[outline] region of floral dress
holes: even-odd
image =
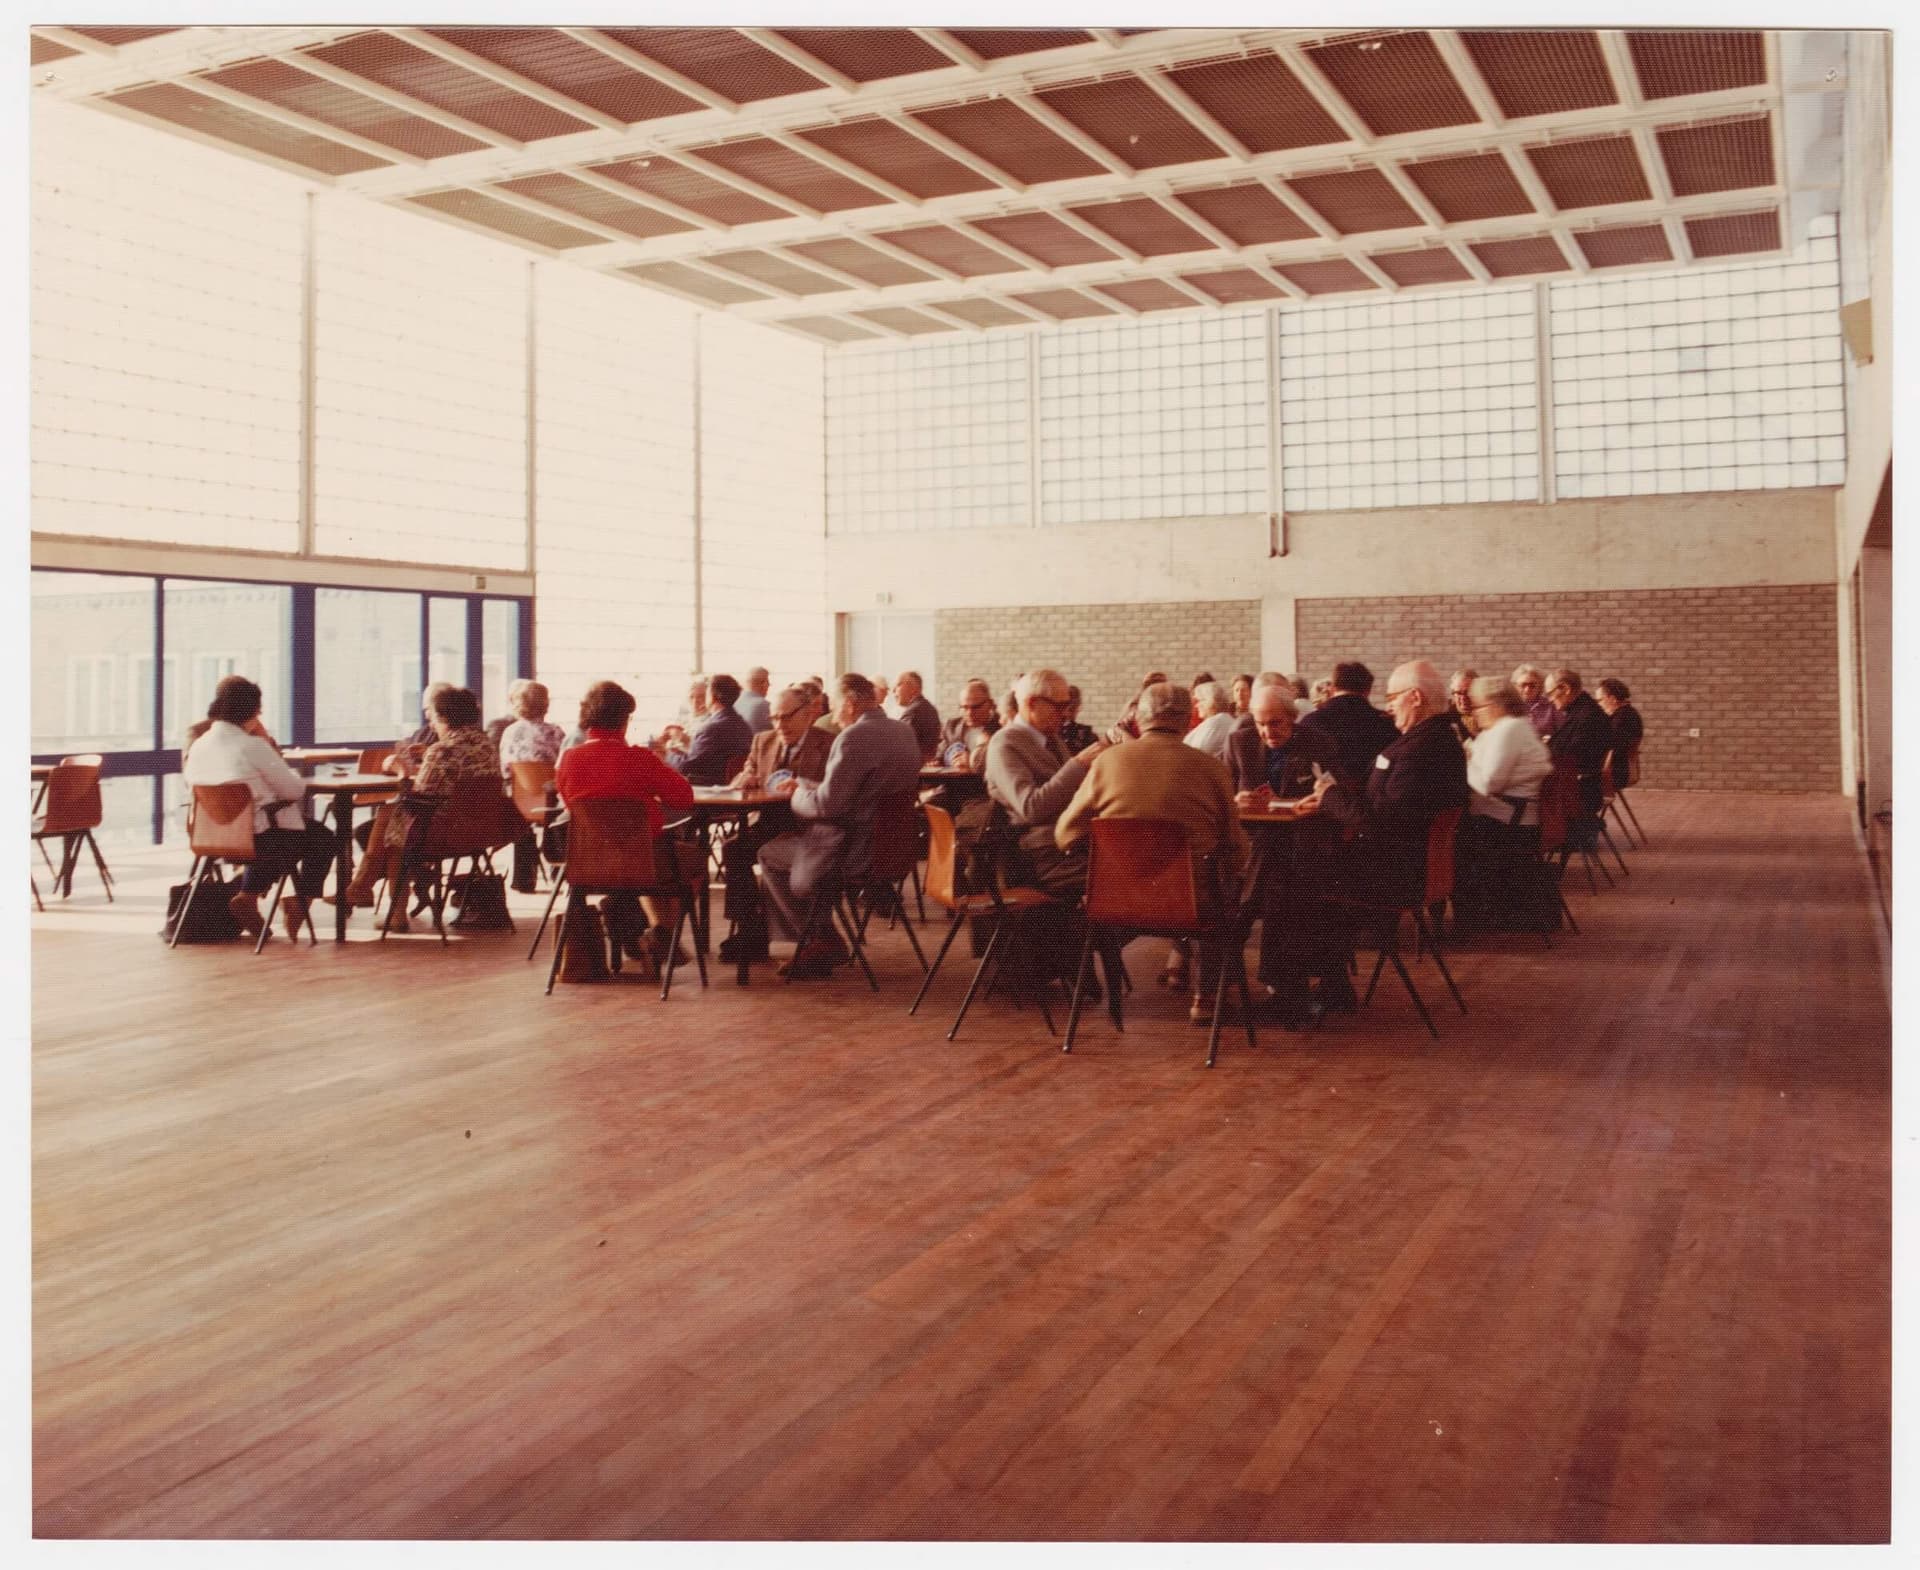
[[[447,794],[458,781],[472,779],[488,780],[497,784],[501,775],[499,757],[493,742],[480,727],[468,727],[452,731],[444,738],[428,746],[411,787],[415,795]],[[405,844],[410,816],[402,811],[389,814],[384,843],[397,847]]]

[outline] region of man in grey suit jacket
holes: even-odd
[[[890,796],[914,796],[919,782],[921,749],[910,727],[887,717],[878,704],[873,684],[864,676],[850,673],[839,677],[839,729],[820,782],[794,781],[784,787],[803,829],[768,842],[760,851],[763,886],[774,928],[784,938],[797,942],[805,921],[806,907],[824,875],[840,864],[849,876],[864,871],[871,848],[871,831],[878,802]],[[787,968],[797,975],[821,974],[848,957],[841,942],[830,932],[798,950]]]
[[[1058,892],[1078,889],[1085,880],[1085,856],[1061,852],[1053,841],[1053,823],[1073,797],[1092,762],[1110,744],[1101,739],[1072,755],[1058,737],[1070,701],[1067,679],[1057,671],[1041,669],[1025,673],[1015,685],[1021,718],[999,729],[988,743],[985,776],[989,797],[1004,808],[1019,832],[1018,845],[1027,866],[1021,870],[1039,886]]]

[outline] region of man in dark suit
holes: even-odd
[[[899,720],[909,726],[920,748],[923,761],[931,761],[938,755],[942,741],[942,726],[936,707],[924,696],[922,680],[918,672],[906,671],[899,674],[893,688],[900,709]]]
[[[834,739],[821,782],[789,781],[775,790],[790,795],[792,812],[803,823],[800,832],[780,835],[761,849],[763,890],[774,926],[783,936],[798,940],[813,891],[837,867],[850,878],[864,872],[871,850],[872,828],[879,803],[890,795],[912,797],[917,790],[922,753],[912,731],[880,710],[873,685],[864,675],[849,672],[838,679],[840,731]],[[823,974],[848,957],[843,945],[829,933],[798,949],[785,970],[799,976]]]
[[[1603,790],[1601,771],[1613,743],[1612,722],[1592,695],[1584,691],[1579,672],[1561,667],[1550,674],[1547,696],[1559,713],[1559,722],[1547,740],[1550,756],[1556,764],[1569,763],[1578,771],[1583,804],[1590,815],[1596,815],[1602,810]]]
[[[765,791],[781,771],[796,780],[819,781],[824,775],[834,738],[812,726],[813,696],[809,689],[792,685],[770,702],[771,729],[755,736],[746,767],[728,783],[737,788]],[[751,827],[726,841],[722,854],[727,913],[737,930],[720,945],[720,959],[733,964],[743,957],[762,962],[769,957],[765,919],[752,870],[761,846],[793,826],[789,814],[776,810],[761,813]]]
[[[739,682],[728,674],[714,675],[707,685],[707,711],[684,753],[669,750],[666,759],[694,785],[721,785],[730,775],[729,765],[749,755],[753,739],[753,729],[733,708],[741,693]]]
[[[1365,665],[1354,661],[1336,664],[1332,675],[1334,695],[1299,720],[1298,730],[1315,748],[1323,763],[1349,791],[1365,791],[1368,773],[1381,751],[1393,741],[1397,733],[1393,718],[1373,707],[1368,698],[1375,678]]]
[[[1297,723],[1292,689],[1282,677],[1271,681],[1263,677],[1252,688],[1249,710],[1229,733],[1226,758],[1236,793],[1249,797],[1242,805],[1263,804],[1268,797],[1293,798],[1309,794],[1314,784],[1313,764],[1320,760],[1320,740]]]
[[[1429,661],[1414,661],[1396,668],[1388,682],[1387,711],[1399,734],[1378,755],[1365,780],[1355,787],[1335,778],[1322,778],[1314,794],[1321,816],[1352,829],[1353,837],[1337,849],[1326,872],[1332,891],[1376,903],[1409,906],[1423,902],[1429,830],[1438,813],[1465,806],[1469,798],[1464,751],[1449,718],[1450,707],[1446,680]],[[1322,978],[1321,1008],[1347,1010],[1356,1004],[1343,956],[1351,953],[1352,931],[1346,906],[1326,907],[1330,928],[1342,938],[1343,962]]]
[[[992,691],[983,679],[976,677],[968,680],[963,687],[957,705],[959,712],[942,726],[938,761],[948,765],[947,753],[956,743],[965,746],[969,760],[1000,728],[1000,720]],[[969,766],[963,762],[952,766]]]

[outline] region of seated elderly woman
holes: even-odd
[[[1609,717],[1612,733],[1611,767],[1614,787],[1623,790],[1629,783],[1630,751],[1642,741],[1645,726],[1640,713],[1630,700],[1630,690],[1625,682],[1616,677],[1608,677],[1599,682],[1598,702]]]
[[[1236,725],[1231,690],[1224,684],[1214,680],[1193,690],[1194,711],[1200,717],[1185,737],[1186,744],[1205,752],[1224,763],[1227,759],[1228,738]]]
[[[655,865],[662,880],[672,880],[676,864],[683,879],[696,883],[705,868],[705,851],[698,845],[669,839],[664,833],[665,810],[685,810],[694,804],[693,785],[646,747],[631,745],[625,738],[637,700],[617,683],[603,680],[590,687],[580,703],[579,721],[588,739],[561,755],[554,784],[563,803],[571,807],[596,798],[645,801],[655,848]],[[644,952],[656,962],[664,961],[678,913],[676,900],[608,895],[603,907],[610,938],[636,959]]]
[[[1462,823],[1454,900],[1457,920],[1466,924],[1507,925],[1527,884],[1517,869],[1532,861],[1539,834],[1539,795],[1552,766],[1547,747],[1531,724],[1526,701],[1509,681],[1499,677],[1478,677],[1469,684],[1467,717],[1474,734],[1467,762],[1470,807]]]
[[[482,712],[477,697],[467,688],[445,687],[431,694],[429,716],[436,740],[426,747],[411,786],[413,796],[445,795],[460,780],[486,780],[498,783],[501,771],[497,751],[482,726]],[[371,907],[377,903],[377,884],[384,879],[394,883],[386,926],[389,931],[404,932],[408,929],[407,892],[402,863],[405,844],[414,817],[397,802],[378,809],[366,852],[343,895],[350,907]]]
[[[550,699],[548,688],[540,682],[528,680],[514,683],[509,689],[509,706],[514,716],[498,736],[501,774],[510,780],[513,764],[521,762],[555,763],[568,740],[561,729],[546,720]],[[538,851],[531,828],[526,830],[514,841],[512,883],[517,892],[533,892]]]

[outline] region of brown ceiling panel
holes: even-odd
[[[1012,99],[996,99],[913,110],[913,116],[1026,185],[1101,174],[1104,167],[1020,108]]]
[[[555,171],[497,183],[499,189],[558,208],[641,239],[691,230],[696,226],[625,200],[609,192]]]
[[[703,262],[780,291],[804,296],[844,291],[851,286],[797,265],[775,254],[753,250],[742,250],[704,256]]]
[[[384,32],[366,32],[305,51],[309,56],[523,142],[591,129],[588,122],[563,113]]]
[[[1473,252],[1495,278],[1569,271],[1571,266],[1561,248],[1551,237],[1539,236],[1484,242],[1472,245]]]
[[[1371,254],[1368,259],[1397,284],[1403,287],[1469,281],[1476,276],[1444,245],[1415,250]]]
[[[619,43],[740,104],[820,89],[828,85],[754,42],[733,28],[651,28],[609,27],[600,30]]]
[[[1136,310],[1147,312],[1169,309],[1193,308],[1197,302],[1177,288],[1159,279],[1145,278],[1095,286],[1098,292]]]
[[[1476,123],[1479,118],[1427,34],[1416,30],[1346,34],[1309,47],[1307,56],[1378,137]]]
[[[1749,213],[1690,219],[1686,223],[1686,231],[1694,256],[1699,259],[1778,250],[1781,245],[1781,227],[1777,209]]]
[[[830,343],[840,343],[875,339],[884,335],[835,317],[795,317],[781,319],[780,326],[796,329]]]
[[[1503,114],[1510,119],[1602,107],[1618,101],[1598,38],[1590,31],[1567,30],[1465,31],[1461,39]]]
[[[806,260],[813,260],[859,278],[876,287],[927,282],[933,276],[880,251],[850,239],[831,238],[786,245],[783,249]]]
[[[693,156],[740,175],[819,212],[831,212],[889,204],[889,198],[765,137],[753,137],[742,140],[686,150]]]
[[[797,133],[800,137],[925,199],[996,188],[996,184],[918,137],[881,119],[866,119],[818,127]]]
[[[1058,320],[1121,314],[1073,290],[1056,289],[1012,294],[1011,298]]]
[[[873,233],[874,238],[964,277],[1023,271],[1018,263],[945,225],[933,224]]]
[[[777,29],[780,35],[854,81],[865,82],[955,66],[952,59],[906,28],[843,27],[829,28],[790,27]]]
[[[1034,95],[1135,170],[1224,158],[1227,152],[1201,133],[1195,125],[1134,76],[1045,90]]]
[[[1172,69],[1166,74],[1253,152],[1257,153],[1347,141],[1346,134],[1284,63],[1271,53],[1263,52],[1244,58],[1201,62]]]
[[[641,192],[672,202],[730,227],[786,218],[790,215],[785,209],[738,190],[691,167],[660,155],[593,166],[594,172],[631,186]]]
[[[1638,265],[1670,261],[1674,258],[1664,229],[1660,223],[1617,226],[1581,232],[1574,236],[1590,266],[1597,268]]]
[[[1239,244],[1268,244],[1313,237],[1316,231],[1269,189],[1260,184],[1242,184],[1225,187],[1176,193],[1179,201]]]
[[[1226,269],[1226,270],[1181,274],[1182,281],[1200,290],[1222,303],[1235,303],[1287,297],[1285,291],[1257,273],[1246,269]]]
[[[1555,204],[1562,209],[1571,210],[1651,199],[1652,193],[1631,136],[1606,136],[1528,148],[1525,152]]]
[[[1400,166],[1448,223],[1474,221],[1537,211],[1505,160],[1498,152],[1427,160]]]
[[[1626,40],[1646,99],[1657,99],[1762,85],[1768,80],[1762,34],[1757,31],[1629,31]]]
[[[1033,212],[973,219],[972,225],[1005,244],[1030,256],[1046,267],[1112,261],[1116,254],[1050,214]]]
[[[728,282],[679,263],[659,262],[631,265],[616,270],[647,282],[653,283],[707,300],[714,304],[727,305],[770,299],[767,292]]]
[[[1211,241],[1176,217],[1174,213],[1159,202],[1144,197],[1072,206],[1069,211],[1146,257],[1217,249]]]
[[[106,101],[143,113],[164,122],[329,175],[351,174],[391,166],[385,160],[198,94],[174,83],[156,83],[105,95]]]
[[[41,65],[77,55],[80,51],[35,34],[30,36],[30,65]]]
[[[510,237],[561,250],[605,243],[599,236],[552,219],[547,219],[470,190],[457,189],[405,197],[405,202],[463,220]]]
[[[902,307],[883,307],[851,313],[862,319],[896,331],[916,335],[957,331],[950,322]]]
[[[205,74],[208,81],[418,157],[429,159],[480,150],[488,144],[301,70],[285,61],[263,59],[243,63]]]
[[[949,301],[928,302],[945,312],[982,328],[989,328],[1029,323],[1032,319],[990,299],[978,298],[962,298]]]
[[[1309,293],[1314,295],[1377,289],[1379,285],[1352,263],[1343,259],[1326,260],[1277,266],[1275,270]]]
[[[71,25],[67,30],[90,38],[97,42],[114,46],[118,46],[181,30],[179,26],[144,27],[140,26],[87,26]]]
[[[1769,185],[1775,182],[1769,115],[1658,130],[1656,136],[1669,176],[1674,196],[1679,197]]]
[[[1304,200],[1341,234],[1421,226],[1424,222],[1378,169],[1364,168],[1295,178],[1287,181],[1289,189]]]
[[[990,60],[1093,42],[1092,35],[1079,29],[951,28],[949,32],[977,55]]]
[[[504,27],[500,28],[434,27],[425,31],[629,124],[706,109],[706,105],[552,28]]]

